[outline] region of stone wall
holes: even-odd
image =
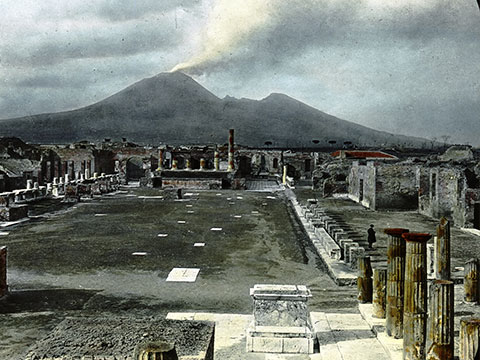
[[[353,200],[360,203],[365,206],[372,209],[376,209],[375,203],[376,199],[375,188],[376,185],[375,180],[376,169],[372,161],[366,165],[362,165],[357,161],[353,161],[348,180],[349,185],[348,186],[349,197]]]
[[[385,165],[387,164],[376,167],[376,184],[375,188],[376,194],[375,201],[376,209],[417,210],[418,206],[417,168],[414,164],[397,164]]]
[[[6,246],[2,246],[1,248],[0,246],[0,297],[5,296],[8,290],[7,279],[7,248]]]
[[[418,208],[418,180],[417,166],[409,163],[403,163],[389,164],[370,161],[363,165],[356,161],[354,161],[350,170],[348,190],[350,198],[373,210],[387,209],[414,210]]]
[[[435,166],[418,169],[417,176],[419,183],[419,205],[418,209],[420,213],[436,219],[443,217],[451,219],[456,226],[463,227],[473,227],[474,215],[474,208],[476,203],[480,202],[480,190],[478,187],[472,188],[472,184],[468,184],[466,173],[467,169],[462,166],[452,166],[439,165]]]

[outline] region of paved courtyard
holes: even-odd
[[[46,209],[38,210],[32,221],[1,230],[9,234],[1,236],[1,243],[9,248],[9,282],[12,292],[10,297],[0,302],[0,333],[4,334],[0,340],[0,358],[12,359],[20,358],[34,341],[44,336],[66,316],[86,316],[111,313],[129,316],[144,315],[164,317],[171,312],[199,312],[251,314],[252,308],[249,290],[256,283],[305,284],[312,290],[311,311],[356,312],[356,289],[336,286],[322,269],[322,264],[294,217],[291,209],[282,193],[227,191],[184,192],[184,198],[179,200],[170,192],[151,189],[126,188],[114,195],[80,203],[51,214]]]

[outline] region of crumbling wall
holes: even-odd
[[[376,209],[417,210],[418,206],[417,168],[415,164],[384,164],[376,166],[376,176],[375,201]]]
[[[376,196],[375,193],[375,176],[376,170],[373,162],[370,162],[366,165],[362,165],[357,161],[353,161],[348,179],[349,185],[348,184],[349,196],[352,200],[360,203],[368,208],[375,209]]]

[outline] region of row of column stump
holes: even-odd
[[[362,303],[372,303],[373,317],[386,319],[386,332],[389,336],[403,340],[403,360],[448,360],[454,358],[454,283],[450,277],[450,223],[443,217],[437,227],[437,236],[435,242],[435,260],[434,267],[435,279],[431,280],[427,290],[427,242],[432,236],[426,233],[414,233],[402,228],[391,228],[383,230],[387,236],[387,267],[372,268],[369,255],[358,259],[358,300]],[[465,318],[460,321],[461,326],[460,337],[460,360],[480,360],[480,318]],[[465,302],[479,302],[479,259],[473,259],[466,262],[464,283],[465,291]]]

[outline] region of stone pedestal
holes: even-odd
[[[307,301],[311,294],[310,290],[306,286],[288,285],[256,285],[249,290],[254,302],[254,320],[247,330],[247,352],[288,353],[299,353],[308,354],[313,353],[315,334],[312,327],[307,306]]]

